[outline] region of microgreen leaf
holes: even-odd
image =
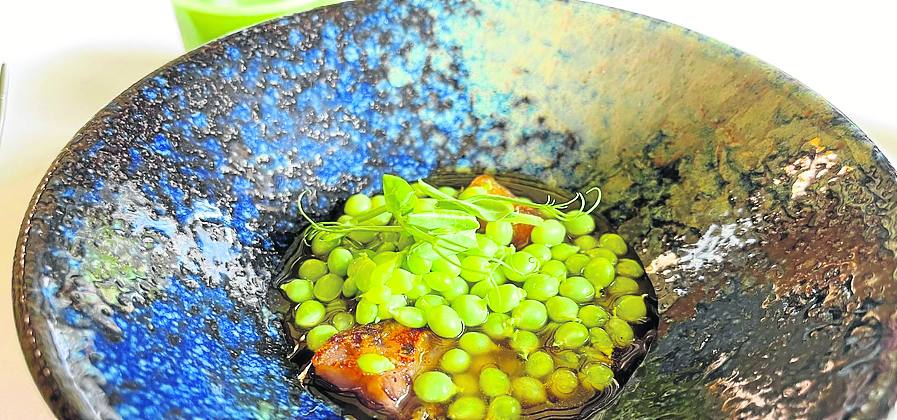
[[[443,229],[448,229],[453,231],[474,230],[480,227],[476,217],[469,214],[463,211],[442,209],[430,212],[412,213],[407,216],[407,224],[428,230]]]
[[[387,208],[393,213],[399,215],[406,214],[412,210],[417,200],[414,188],[408,182],[401,178],[393,175],[384,174],[383,181],[384,196]]]
[[[437,236],[436,247],[445,249],[455,253],[461,253],[477,246],[475,230],[466,230],[468,231],[463,231],[441,234]]]
[[[500,219],[500,221],[506,222],[514,224],[523,224],[528,225],[537,226],[543,223],[544,219],[536,215],[518,212],[514,212]]]

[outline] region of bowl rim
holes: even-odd
[[[26,266],[25,257],[34,217],[38,212],[36,205],[44,195],[47,186],[61,164],[79,147],[87,146],[86,141],[96,140],[87,136],[90,127],[94,122],[112,114],[121,103],[126,103],[139,92],[139,88],[162,72],[178,65],[190,62],[196,56],[207,54],[211,50],[223,48],[236,39],[242,37],[251,38],[252,34],[264,32],[266,28],[288,24],[292,20],[306,16],[327,14],[342,8],[355,8],[361,5],[381,3],[386,0],[360,0],[350,1],[340,0],[340,2],[321,6],[310,10],[285,15],[250,26],[216,39],[176,57],[143,77],[124,90],[88,120],[65,145],[50,165],[38,184],[29,203],[21,224],[16,242],[13,262],[11,287],[14,319],[21,348],[33,380],[53,414],[60,418],[94,418],[99,417],[71,377],[60,373],[60,362],[53,343],[36,334],[34,324],[48,322],[40,310],[27,297],[25,281]],[[575,0],[567,7],[584,6],[619,14],[635,20],[670,29],[679,30],[685,37],[697,37],[711,49],[736,55],[769,74],[776,75],[801,90],[820,106],[829,108],[835,117],[843,119],[854,140],[870,144],[874,162],[890,173],[891,178],[897,178],[893,163],[881,151],[877,146],[851,119],[818,93],[784,71],[746,52],[713,38],[679,25],[660,19],[618,8],[581,0]],[[897,416],[897,406],[891,406],[888,417]]]

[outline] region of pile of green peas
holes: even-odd
[[[515,227],[506,221],[489,222],[476,235],[477,246],[459,254],[446,253],[401,232],[354,231],[343,237],[317,235],[310,242],[310,257],[299,263],[297,277],[280,285],[287,298],[295,303],[294,322],[309,350],[316,351],[334,335],[357,324],[369,324],[391,319],[409,328],[428,328],[437,336],[456,341],[441,357],[435,369],[418,374],[413,383],[414,396],[425,405],[440,406],[449,419],[517,419],[525,408],[560,403],[609,386],[615,380],[611,356],[615,349],[630,346],[636,337],[631,325],[643,322],[648,314],[644,296],[636,279],[645,274],[639,262],[624,257],[629,249],[622,237],[613,233],[595,234],[595,219],[577,209],[567,213],[564,220],[546,219],[532,229],[531,243],[519,251],[511,245]],[[385,205],[384,196],[355,194],[346,201],[340,222]],[[360,369],[371,375],[395,368],[387,357],[366,354],[357,361]],[[443,186],[439,191],[461,199],[486,192],[477,186],[460,191]],[[412,213],[431,211],[435,202],[421,193]],[[384,226],[391,225],[392,216],[386,212],[363,223]],[[509,357],[517,362],[497,363]]]

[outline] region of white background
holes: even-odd
[[[0,60],[8,64],[10,87],[6,127],[0,148],[0,337],[0,418],[47,418],[51,416],[26,370],[16,337],[11,310],[9,279],[16,235],[30,196],[52,159],[82,124],[126,87],[183,52],[170,4],[164,0],[0,0]],[[643,0],[607,1],[603,3],[680,24],[739,48],[781,68],[820,93],[862,127],[891,156],[897,156],[897,85],[893,78],[897,73],[897,7],[888,2],[857,1],[851,2],[768,1],[731,2]]]

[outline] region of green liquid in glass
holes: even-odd
[[[337,3],[342,0],[172,0],[185,49],[190,50],[209,41],[238,30],[264,21],[297,12],[309,10],[320,6]]]

